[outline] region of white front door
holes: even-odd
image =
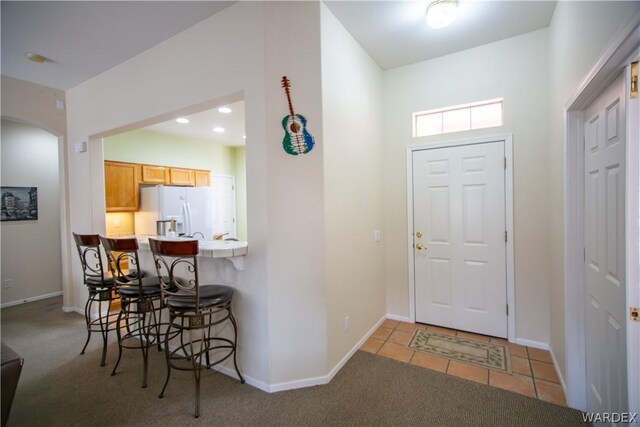
[[[590,106],[585,112],[585,186],[585,268],[587,411],[603,413],[626,412],[627,406],[626,313],[625,284],[625,134],[624,88],[623,75],[619,76]]]
[[[222,234],[227,233],[223,238],[236,238],[236,220],[235,216],[236,212],[235,177],[224,175],[212,175],[211,183],[213,198],[213,230],[214,234]]]
[[[499,337],[507,337],[507,313],[505,222],[505,156],[504,141],[413,151],[413,204],[415,309],[416,321]]]

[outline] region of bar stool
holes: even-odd
[[[161,312],[162,308],[161,299],[160,281],[155,275],[146,277],[140,268],[138,252],[139,246],[136,238],[110,238],[99,236],[108,258],[111,274],[115,281],[116,291],[120,298],[121,308],[116,321],[116,329],[119,349],[117,361],[110,375],[115,375],[121,359],[123,348],[130,349],[140,349],[143,357],[143,369],[142,388],[147,388],[148,366],[148,354],[150,346],[157,345],[161,351],[160,338]]]
[[[116,320],[111,318],[111,304],[113,300],[114,279],[110,273],[104,270],[99,236],[95,234],[82,234],[72,233],[80,259],[83,271],[83,281],[89,291],[89,295],[84,310],[87,329],[87,340],[80,354],[84,354],[91,337],[92,332],[99,332],[103,339],[103,346],[100,366],[104,366],[106,358],[108,333],[116,328]],[[95,319],[90,318],[96,303],[98,307],[97,316]]]
[[[196,380],[195,417],[199,418],[201,367],[209,368],[222,362],[232,356],[236,372],[242,384],[246,382],[239,371],[236,358],[237,324],[232,312],[233,288],[224,285],[200,284],[197,257],[199,250],[197,240],[174,241],[166,240],[158,240],[150,238],[149,243],[153,256],[158,276],[161,281],[162,298],[169,311],[169,325],[165,335],[165,351],[167,363],[167,377],[159,397],[163,398],[173,369],[193,372]],[[234,339],[212,336],[212,327],[228,321],[232,324]],[[175,348],[170,349],[170,341],[178,337]],[[217,356],[216,360],[211,361],[210,352]]]

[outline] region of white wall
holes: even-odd
[[[326,371],[326,302],[325,298],[322,127],[320,67],[319,3],[239,2],[156,46],[68,91],[69,144],[81,141],[96,141],[118,129],[231,94],[242,93],[246,108],[247,199],[249,250],[244,269],[234,279],[237,291],[235,305],[240,331],[238,356],[241,370],[259,386],[279,384],[324,375]],[[74,231],[104,232],[103,160],[101,143],[89,143],[89,152],[69,155],[71,221]],[[294,83],[294,103],[307,117],[319,147],[308,155],[295,158],[282,151],[283,130],[279,122],[288,110],[279,79],[286,73]],[[85,297],[78,263],[74,262],[73,284],[69,287],[76,307],[81,307]]]
[[[409,316],[407,277],[407,250],[406,149],[407,145],[458,139],[509,132],[513,134],[514,154],[514,218],[516,325],[516,337],[547,344],[549,337],[549,320],[548,257],[549,245],[547,209],[547,192],[549,187],[546,169],[547,156],[548,114],[547,32],[545,29],[435,59],[387,71],[384,75],[384,203],[385,207],[387,308],[389,313],[404,316]],[[412,112],[485,100],[504,97],[504,127],[432,137],[412,138]]]
[[[114,130],[184,108],[224,97],[229,94],[243,92],[246,105],[248,212],[248,232],[251,237],[249,255],[246,259],[244,272],[234,272],[236,287],[234,306],[239,325],[239,364],[244,374],[263,385],[269,382],[270,365],[267,308],[269,281],[267,266],[267,198],[266,123],[265,119],[264,4],[256,2],[240,2],[131,59],[67,91],[69,145],[82,141],[97,140]],[[87,153],[76,153],[71,150],[69,155],[70,209],[72,232],[104,232],[104,191],[101,144],[92,142]],[[78,262],[74,256],[72,280],[67,293],[73,295],[73,307],[82,308],[86,297]]]
[[[262,177],[268,179],[268,234],[269,242],[268,267],[270,283],[268,309],[272,384],[280,384],[300,379],[325,375],[327,361],[325,265],[323,166],[324,149],[320,50],[320,4],[316,2],[265,2],[265,22],[266,99],[268,104],[266,115],[266,131],[268,172]],[[308,154],[297,156],[288,155],[282,148],[284,132],[280,122],[288,112],[286,98],[280,82],[285,74],[292,82],[292,100],[296,111],[308,119],[307,129],[315,137],[316,147]],[[253,191],[249,180],[247,200],[252,201]],[[249,237],[253,240],[253,232],[250,226]],[[251,149],[247,141],[247,156]],[[247,162],[247,169],[250,174],[251,165]]]
[[[550,281],[550,345],[554,353],[562,375],[565,376],[568,362],[565,356],[564,279],[564,267],[563,263],[564,251],[563,169],[564,159],[563,147],[564,143],[564,106],[603,52],[618,29],[633,12],[640,9],[640,2],[567,2],[563,1],[558,3],[549,28],[549,52],[550,98],[549,109],[550,131],[547,145],[548,152],[550,240],[549,253]]]
[[[59,189],[59,203],[57,208],[60,218],[58,241],[62,259],[61,265],[62,283],[70,283],[72,253],[69,240],[70,220],[68,209],[68,179],[66,162],[67,154],[66,142],[67,134],[66,96],[63,91],[42,86],[6,76],[1,76],[1,109],[3,118],[11,119],[43,129],[58,137],[58,165],[59,174],[57,178]],[[68,293],[63,293],[63,307],[69,306],[71,297]],[[57,101],[62,101],[63,105],[62,109],[57,108]]]
[[[38,195],[38,219],[30,221],[2,222],[0,226],[1,237],[1,263],[2,279],[13,279],[13,288],[2,289],[2,304],[43,296],[62,291],[62,264],[60,238],[60,201],[58,159],[58,138],[50,133],[34,126],[8,120],[2,120],[1,129],[1,178],[2,186],[37,187]]]
[[[27,82],[6,76],[1,76],[2,94],[1,100],[3,117],[15,119],[32,124],[48,131],[58,136],[66,136],[67,123],[66,108],[60,110],[56,108],[56,100],[65,102],[65,95],[63,91]]]
[[[382,169],[382,71],[323,3],[321,7],[322,37],[322,61],[324,157],[324,180],[326,259],[328,368],[335,366],[386,313],[384,279],[384,240],[374,244],[373,230],[383,230]],[[344,316],[350,316],[350,329],[344,332]]]

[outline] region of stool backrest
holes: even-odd
[[[178,241],[158,240],[149,237],[149,245],[152,252],[158,278],[160,282],[163,301],[169,296],[175,299],[196,300],[196,312],[200,312],[200,298],[197,257],[199,252],[198,240],[184,240]]]
[[[103,267],[102,255],[100,247],[100,239],[98,234],[81,234],[73,233],[72,232],[83,270],[84,282],[87,283],[88,279],[93,279],[101,282],[105,282],[105,271]]]
[[[115,280],[116,285],[138,285],[141,289],[142,285],[140,266],[138,254],[139,245],[136,237],[118,238],[112,238],[100,236],[100,240],[106,252],[110,271]]]

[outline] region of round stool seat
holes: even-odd
[[[225,304],[231,301],[233,294],[233,288],[222,285],[203,285],[199,287],[200,301],[200,308],[206,308],[215,306]],[[195,295],[185,294],[185,296],[170,296],[167,303],[171,309],[180,310],[195,310],[196,306]]]
[[[118,292],[121,297],[128,298],[133,298],[143,296],[156,296],[161,294],[160,286],[160,282],[157,277],[144,277],[140,280],[142,281],[142,295],[140,295],[140,289],[138,285],[123,285],[119,287]]]
[[[92,289],[103,288],[113,288],[115,282],[111,274],[106,274],[105,272],[104,277],[104,281],[99,278],[87,277],[85,282],[86,286]]]

